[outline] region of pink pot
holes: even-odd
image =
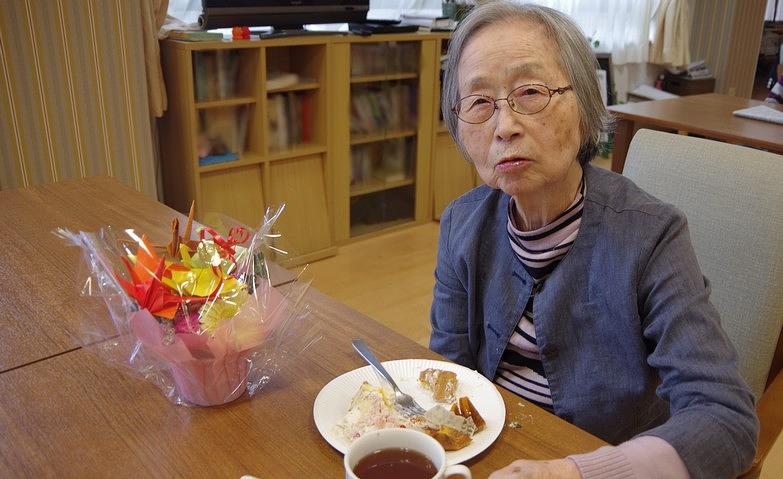
[[[249,351],[238,353],[230,353],[219,359],[196,359],[180,363],[171,363],[170,368],[180,397],[189,403],[201,406],[213,406],[228,403],[238,398],[245,392],[249,363],[247,359]]]

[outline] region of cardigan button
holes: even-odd
[[[550,359],[556,359],[559,355],[559,351],[557,347],[551,344],[547,344],[543,349],[542,352],[545,358]]]

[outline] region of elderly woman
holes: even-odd
[[[736,353],[720,325],[717,312],[709,301],[709,287],[699,269],[683,214],[641,190],[624,177],[589,165],[608,117],[597,84],[595,57],[581,31],[567,16],[545,7],[495,2],[477,8],[461,22],[450,43],[443,92],[443,111],[450,133],[486,184],[455,200],[442,215],[431,321],[431,348],[458,363],[476,369],[492,381],[614,445],[583,455],[545,462],[520,460],[493,474],[492,478],[559,477],[734,477],[752,464],[758,431],[753,396],[737,372]]]

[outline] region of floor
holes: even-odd
[[[438,223],[433,222],[342,246],[336,256],[310,264],[303,276],[312,279],[314,287],[426,347],[430,331],[429,316],[438,233]],[[777,441],[769,455],[760,479],[778,479],[783,477],[783,437]],[[598,159],[597,165],[607,168],[611,161],[607,159]]]
[[[433,222],[339,247],[339,253],[331,258],[312,263],[308,266],[305,276],[312,279],[314,287],[426,347],[430,333],[429,314],[432,298],[433,276],[438,235],[438,223]]]

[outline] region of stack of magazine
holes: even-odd
[[[453,30],[456,26],[456,21],[448,17],[435,14],[429,14],[425,12],[418,12],[416,13],[405,13],[401,14],[401,24],[408,25],[415,25],[426,31],[426,30],[437,31],[448,31]]]

